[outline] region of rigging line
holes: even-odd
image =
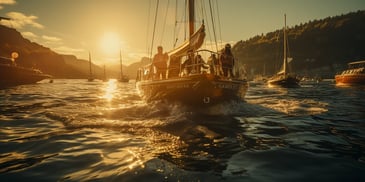
[[[218,19],[218,23],[219,27],[218,25],[219,31],[218,29],[220,36],[220,43],[222,46],[223,42],[222,43],[223,40],[221,28],[222,27],[221,24],[220,17],[219,8],[218,1],[214,1],[216,2],[217,15]]]
[[[203,14],[202,16],[206,18],[207,20],[208,18],[206,11],[206,6],[205,8],[206,3],[203,3],[202,6],[202,14]],[[211,34],[209,22],[206,22],[206,26],[205,26],[207,31],[206,31],[208,35],[208,37],[212,38],[210,37],[212,37]],[[207,44],[206,40],[205,42],[205,46],[207,47],[209,46],[211,47],[209,48],[213,50],[214,48],[212,44]]]
[[[157,0],[156,10],[155,15],[154,25],[152,39],[150,52],[150,56],[149,56],[152,62],[152,50],[154,42],[154,39],[157,21],[157,16],[159,4],[159,0]]]
[[[176,11],[175,21],[176,19],[175,25],[174,40],[173,38],[174,43],[173,46],[175,49],[177,42],[178,44],[180,32],[183,26],[183,30],[185,30],[185,37],[186,35],[186,23],[185,25],[186,21],[184,19],[186,15],[186,12],[185,11],[181,11],[181,15],[182,16],[178,15],[178,0],[176,0],[176,6],[175,13]],[[177,20],[179,16],[180,18],[180,19],[178,22]],[[183,39],[186,40],[186,39],[187,38]]]
[[[189,12],[188,7],[188,0],[185,0],[185,6],[184,10],[185,8],[184,15],[185,20],[183,21],[188,22],[187,18],[188,10]],[[187,34],[187,25],[189,24],[185,23],[184,24],[184,41],[187,40],[187,36],[186,38]]]
[[[286,40],[287,54],[288,59],[291,55],[290,56],[289,42],[289,35],[288,31],[289,33],[289,28],[286,28]]]
[[[146,40],[150,39],[149,38],[150,21],[151,9],[151,1],[149,1],[148,17],[147,25],[146,34]],[[149,49],[148,41],[146,41],[146,49],[147,55],[150,55],[150,51],[149,53],[150,47]]]
[[[173,41],[173,48],[175,48],[177,40],[178,40],[176,35],[177,23],[177,6],[178,8],[177,4],[177,0],[175,0],[175,14],[174,21],[175,19],[174,26]]]
[[[213,30],[213,34],[215,42],[217,52],[218,52],[218,48],[216,35],[214,23],[213,12],[212,11],[211,0],[209,0],[209,4],[211,15],[212,26]]]
[[[164,15],[164,19],[163,23],[164,21],[162,32],[161,36],[162,35],[160,40],[160,44],[161,46],[162,42],[164,35],[163,37],[164,34],[166,25],[168,13],[169,5],[170,0],[168,0],[167,3],[165,17]]]

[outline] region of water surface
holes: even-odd
[[[230,102],[210,107],[200,108],[190,108],[176,103],[156,102],[147,104],[138,95],[134,83],[120,83],[114,80],[108,82],[79,80],[56,80],[52,83],[44,82],[36,84],[0,89],[0,177],[1,181],[27,180],[54,181],[82,181],[86,180],[107,181],[332,181],[365,181],[365,175],[365,87],[337,87],[331,82],[322,82],[318,84],[303,84],[301,88],[284,89],[278,88],[269,88],[263,84],[251,84],[248,91],[245,102]]]

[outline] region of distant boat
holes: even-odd
[[[103,70],[103,80],[104,82],[107,81],[106,72],[106,68],[104,63]]]
[[[129,77],[128,76],[123,74],[123,70],[122,59],[121,50],[120,52],[120,71],[121,75],[120,76],[120,80],[118,81],[123,82],[129,82]]]
[[[284,15],[284,19],[285,25],[283,29],[284,37],[283,43],[284,45],[284,59],[283,63],[282,68],[280,71],[270,78],[268,79],[267,83],[271,86],[291,87],[299,87],[299,83],[300,81],[296,76],[291,73],[288,64],[287,47],[288,39],[287,41],[286,26],[286,15]]]
[[[37,69],[29,68],[18,66],[16,65],[15,60],[18,56],[18,53],[14,52],[12,54],[12,58],[0,57],[0,87],[4,87],[20,85],[25,84],[32,84],[40,81],[44,79],[51,78],[51,76],[47,74],[42,73],[41,71]]]
[[[205,55],[213,60],[218,59],[221,53],[217,51],[213,51],[200,48],[204,42],[205,36],[205,27],[204,23],[195,31],[194,25],[195,21],[194,0],[187,1],[189,20],[187,23],[189,38],[179,46],[167,53],[169,57],[169,62],[167,70],[166,79],[164,74],[161,79],[160,75],[155,75],[152,64],[147,65],[144,67],[140,68],[137,74],[136,85],[140,94],[147,102],[152,101],[162,101],[164,100],[182,103],[190,106],[207,105],[211,105],[234,100],[243,100],[248,88],[248,81],[244,78],[238,78],[237,74],[234,78],[232,74],[230,77],[221,75],[215,70],[215,61],[211,61],[210,70],[201,70],[200,68],[205,67],[204,63],[198,61],[199,57]],[[188,59],[189,54],[193,62],[188,64],[181,64],[182,60]]]
[[[350,62],[348,65],[348,69],[347,69],[343,71],[339,74],[335,75],[335,78],[336,84],[341,85],[339,84],[350,85],[364,85],[365,83],[365,60],[361,61],[353,62]]]
[[[92,72],[92,68],[91,55],[89,51],[89,72],[88,81],[90,82],[94,80],[94,77]]]

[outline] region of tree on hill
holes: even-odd
[[[344,15],[326,18],[322,20],[313,20],[309,22],[291,27],[287,29],[289,45],[290,55],[293,59],[292,64],[294,71],[303,75],[310,73],[316,75],[323,74],[320,76],[333,78],[334,73],[347,66],[348,62],[365,59],[365,53],[363,45],[365,38],[365,11],[358,11]],[[283,39],[282,30],[277,30],[261,36],[256,36],[245,41],[240,41],[235,44],[232,51],[239,61],[239,65],[244,65],[249,69],[247,73],[258,74],[263,73],[264,66],[267,74],[273,74],[278,70],[283,58],[282,52]],[[314,71],[321,68],[327,69],[327,72],[319,71]],[[335,67],[339,65],[341,67]]]

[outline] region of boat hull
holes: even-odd
[[[44,79],[52,77],[50,75],[44,74],[38,70],[34,69],[27,68],[10,65],[4,64],[5,65],[0,65],[0,86],[4,87],[9,86],[13,86],[25,84],[30,84],[35,83]]]
[[[298,78],[292,76],[288,76],[284,77],[285,76],[279,76],[281,77],[276,77],[268,80],[268,84],[271,86],[289,87],[299,87],[299,79],[296,79]]]
[[[137,87],[140,94],[146,101],[164,100],[180,102],[180,103],[192,105],[198,105],[215,104],[233,100],[243,100],[248,88],[248,84],[246,80],[235,80],[221,79],[215,75],[205,74],[207,75],[202,75],[183,77],[174,79],[150,81],[141,81],[137,82]]]
[[[335,76],[336,84],[352,84],[365,85],[365,74],[340,74],[342,75],[337,75]]]
[[[129,82],[129,78],[127,76],[123,75],[121,79],[118,80],[121,82],[125,82],[125,83]]]

